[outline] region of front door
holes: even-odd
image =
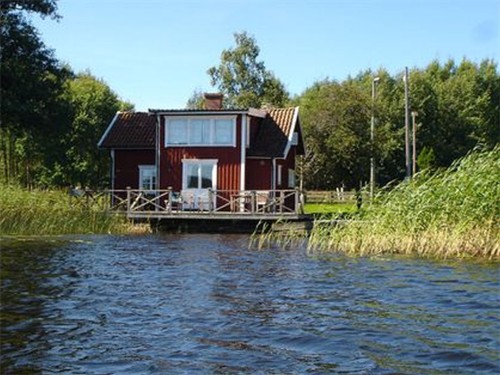
[[[217,182],[217,160],[211,159],[185,159],[183,162],[183,181],[182,188],[183,208],[186,209],[209,210],[211,206],[215,209],[215,194],[212,198],[212,204],[210,206],[208,189],[216,190]]]

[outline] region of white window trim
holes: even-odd
[[[145,190],[149,192],[149,191],[153,191],[158,188],[157,187],[158,182],[156,166],[154,165],[140,165],[138,166],[139,170],[139,178],[138,185],[139,189],[143,189],[143,188],[142,185],[144,175],[145,171],[153,171],[155,180],[154,183],[153,189],[144,189]]]
[[[291,188],[295,188],[296,186],[296,181],[295,170],[293,169],[288,169],[288,187]]]
[[[278,165],[277,168],[277,185],[280,186],[282,185],[282,169],[283,171],[282,165]]]
[[[164,146],[167,147],[236,147],[236,135],[237,131],[236,126],[236,116],[165,116],[165,124],[164,135],[165,133]],[[191,126],[190,125],[192,120],[210,120],[210,138],[214,142],[208,143],[193,144],[189,143]],[[169,122],[172,120],[179,120],[181,119],[187,121],[187,143],[179,144],[173,143],[169,143]],[[215,120],[232,120],[232,138],[230,142],[226,143],[214,143],[215,135]]]
[[[251,131],[251,121],[249,116],[247,116],[247,121],[245,122],[246,130],[246,138],[245,145],[246,143],[246,148],[249,148],[250,146],[250,142],[251,134],[250,129]]]

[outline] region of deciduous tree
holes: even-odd
[[[19,180],[31,186],[35,167],[41,162],[44,144],[43,137],[52,134],[52,130],[60,125],[49,114],[60,113],[60,98],[68,72],[57,61],[52,51],[45,46],[27,17],[27,13],[37,13],[43,17],[47,16],[57,18],[55,0],[34,0],[30,1],[14,0],[5,0],[0,3],[0,31],[2,43],[0,79],[0,94],[2,98],[0,136],[0,155],[4,180]]]
[[[121,101],[105,82],[94,77],[87,71],[76,76],[68,85],[68,99],[71,104],[72,116],[71,125],[63,142],[63,147],[65,154],[66,163],[61,166],[71,185],[97,187],[105,185],[108,180],[109,172],[109,160],[106,154],[99,151],[97,147],[97,143],[117,111],[122,110],[130,110],[134,107],[128,103]]]
[[[257,44],[256,40],[245,32],[234,34],[236,47],[224,50],[221,54],[221,60],[219,65],[209,68],[207,72],[210,76],[212,85],[217,87],[225,96],[225,107],[232,107],[245,108],[252,107],[260,107],[264,104],[278,106],[282,106],[288,101],[289,96],[283,84],[272,72],[267,70],[263,61],[258,60],[260,49]]]

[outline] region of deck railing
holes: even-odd
[[[208,189],[201,191],[176,191],[172,189],[160,190],[126,189],[118,190],[70,190],[70,204],[91,207],[95,209],[126,213],[130,217],[154,217],[214,215],[225,216],[242,216],[273,217],[299,215],[303,213],[303,193],[298,190],[216,190]]]
[[[298,214],[302,213],[301,195],[298,190],[250,190],[246,191],[226,190],[216,190],[208,189],[200,193],[189,191],[176,192],[171,189],[154,191],[126,189],[126,205],[128,216],[141,213],[174,215],[181,215],[201,213],[206,214],[219,214],[228,215],[232,214],[265,216],[274,215]],[[115,192],[119,197],[122,192]]]

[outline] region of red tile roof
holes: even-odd
[[[256,138],[252,143],[247,153],[248,156],[272,158],[275,157],[285,157],[292,138],[293,132],[300,132],[300,128],[298,116],[298,108],[278,108],[266,110],[267,114],[260,125]],[[103,148],[122,149],[154,149],[156,143],[155,139],[156,129],[156,117],[149,114],[156,113],[151,110],[150,113],[140,112],[118,112],[99,142],[99,147]],[[196,112],[200,114],[211,114],[215,111],[190,111],[180,110],[178,111],[168,111],[171,113],[185,111],[179,115],[188,115]],[[298,154],[303,154],[304,150],[301,136],[299,136],[299,141]]]
[[[144,112],[118,112],[116,116],[104,134],[98,146],[104,148],[127,149],[155,149],[156,117]]]

